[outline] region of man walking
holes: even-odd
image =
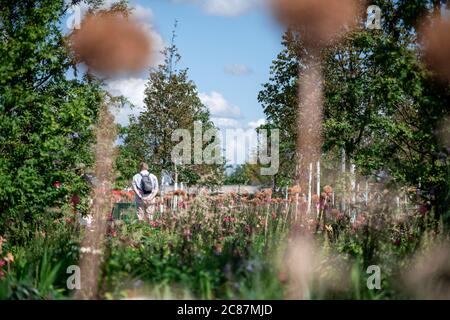
[[[155,199],[159,189],[158,181],[155,175],[150,174],[148,165],[145,163],[141,163],[139,168],[140,172],[133,177],[133,181],[132,186],[135,193],[137,197],[135,197],[138,209],[138,219],[142,221],[143,220],[148,219],[148,221],[152,220],[155,209]]]

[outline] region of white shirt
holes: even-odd
[[[139,199],[143,197],[147,199],[148,198],[154,198],[158,192],[159,187],[157,178],[155,175],[151,174],[146,170],[144,170],[134,176],[132,184],[134,192],[136,193],[136,200],[141,200]],[[148,175],[149,176],[151,180],[154,187],[152,193],[144,197],[144,195],[141,189],[142,176],[146,176]]]

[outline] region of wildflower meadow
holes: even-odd
[[[106,0],[0,0],[0,300],[67,300],[71,303],[88,300],[184,300],[178,311],[166,307],[167,315],[208,315],[215,310],[202,305],[190,310],[186,301],[223,302],[226,310],[241,316],[243,306],[225,304],[233,301],[284,300],[450,300],[450,0],[222,0],[188,1]],[[285,310],[272,304],[250,305],[245,310],[261,317]],[[314,312],[330,311],[338,314],[335,308],[314,307]],[[64,310],[83,310],[72,306]]]

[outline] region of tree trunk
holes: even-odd
[[[108,218],[111,212],[112,196],[113,171],[116,155],[114,144],[116,138],[116,134],[114,122],[114,116],[109,112],[107,103],[103,102],[99,115],[99,123],[96,129],[95,159],[94,174],[100,184],[94,187],[93,194],[94,203],[91,210],[94,220],[92,230],[87,231],[81,245],[80,271],[81,273],[81,288],[76,295],[76,299],[81,299],[90,300],[98,298],[98,289],[102,257],[105,251],[105,246],[104,242],[107,229],[107,224]]]
[[[297,165],[296,180],[304,192],[307,189],[309,180],[309,164],[318,162],[320,158],[322,142],[323,95],[323,79],[321,62],[319,52],[307,58],[305,63],[305,67],[299,71],[299,87],[298,91],[299,101],[297,121],[298,121],[297,156],[298,160]]]

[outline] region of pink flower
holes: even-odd
[[[3,267],[6,263],[6,261],[4,260],[0,260],[0,267]]]
[[[421,205],[419,209],[419,213],[422,215],[426,215],[429,211],[428,207],[425,205]]]
[[[233,222],[233,218],[228,216],[224,217],[223,221],[226,223],[229,222]]]
[[[191,236],[191,232],[190,229],[185,229],[184,231],[184,235],[187,239],[188,238]]]
[[[353,222],[353,227],[356,229],[360,229],[358,228],[365,226],[367,224],[367,220],[364,214],[359,214],[361,215],[358,215],[354,223]]]
[[[155,221],[150,221],[150,223],[151,227],[156,228],[158,227],[158,223]]]

